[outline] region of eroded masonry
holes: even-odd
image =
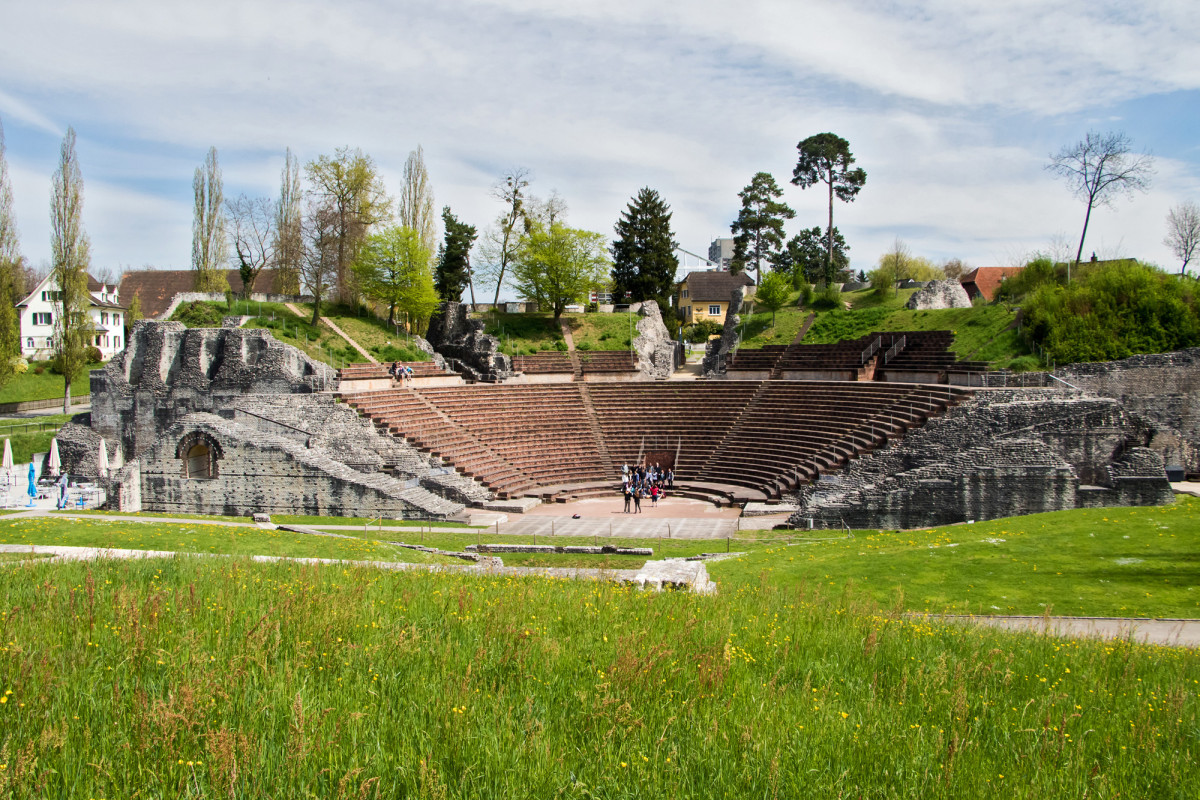
[[[239,515],[264,512],[445,520],[472,504],[520,510],[538,502],[616,492],[623,465],[653,464],[674,470],[675,492],[726,503],[792,507],[791,525],[804,528],[907,528],[1077,507],[1159,504],[1172,498],[1165,465],[1200,473],[1200,409],[1195,408],[1200,350],[1069,367],[1054,375],[1008,376],[982,372],[986,365],[958,361],[946,348],[951,332],[870,335],[859,341],[736,352],[723,340],[705,363],[706,380],[673,380],[678,356],[653,303],[641,311],[637,337],[626,351],[551,353],[509,359],[461,307],[450,303],[431,327],[430,361],[418,364],[412,378],[398,382],[383,365],[353,365],[338,374],[258,329],[187,329],[177,323],[144,322],[135,327],[126,350],[92,378],[93,413],[63,428],[58,440],[65,467],[76,475],[95,475],[102,440],[112,458],[110,504],[118,509]]]

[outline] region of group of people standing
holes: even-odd
[[[641,502],[643,498],[650,497],[652,507],[656,507],[658,500],[664,497],[666,489],[673,489],[674,473],[672,467],[662,471],[657,465],[644,466],[640,465],[630,468],[627,463],[622,465],[622,492],[624,500],[624,513],[634,513],[641,513]]]

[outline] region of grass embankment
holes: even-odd
[[[1016,317],[1016,310],[1000,303],[961,309],[913,311],[903,307],[915,290],[902,290],[887,298],[881,298],[871,289],[841,295],[850,308],[818,310],[813,324],[802,342],[806,344],[822,344],[857,338],[873,332],[890,331],[949,330],[956,334],[951,349],[961,359],[990,361],[997,367],[1031,368],[1039,366],[1015,329],[1009,329]],[[746,315],[742,347],[755,348],[770,344],[790,344],[810,310],[796,306],[797,292],[786,308],[779,311],[772,331],[770,311]]]
[[[34,519],[0,520],[0,544],[50,545],[167,551],[241,556],[256,555],[429,563],[463,563],[456,560],[390,545],[372,538],[347,538],[316,536],[252,527],[235,527],[199,523],[191,524],[78,520],[61,517],[43,517]]]
[[[1185,649],[1055,639],[911,620],[825,587],[748,586],[709,597],[679,592],[651,593],[605,584],[180,559],[166,562],[36,563],[0,570],[1,624],[0,791],[6,796],[155,797],[885,797],[946,798],[1013,796],[1182,797],[1200,769],[1196,744],[1200,655]]]
[[[500,351],[509,355],[533,354],[540,351],[557,350],[566,351],[566,344],[559,326],[549,312],[516,313],[512,314],[496,310],[471,315],[485,322],[485,333],[495,336],[500,343]]]
[[[33,453],[48,452],[51,442],[58,430],[75,415],[58,414],[34,417],[26,419],[0,419],[0,439],[10,439],[14,463],[29,463]]]
[[[322,305],[321,316],[327,318],[381,362],[402,361],[430,361],[429,355],[408,343],[403,330],[388,326],[385,319],[381,319],[364,306],[354,307],[342,305]],[[312,304],[296,304],[311,320]]]
[[[747,584],[759,580],[782,586],[819,585],[863,591],[881,604],[919,611],[988,614],[1040,614],[1104,616],[1200,617],[1200,499],[1181,496],[1173,506],[1073,510],[916,531],[860,531],[854,539],[837,539],[765,548],[739,559],[711,564],[710,576],[720,583]]]
[[[51,371],[45,364],[31,366],[26,373],[12,377],[10,381],[0,388],[0,403],[23,402],[37,400],[62,399],[65,393],[64,377]],[[79,398],[86,400],[90,394],[90,370],[85,369],[72,379],[72,402]],[[40,365],[44,370],[41,375],[35,374],[34,369]]]
[[[180,305],[172,316],[171,320],[183,322],[187,327],[219,327],[224,316],[251,316],[242,327],[249,329],[266,329],[279,341],[296,347],[315,360],[337,367],[350,363],[366,362],[365,358],[342,337],[325,326],[314,326],[309,323],[311,316],[299,317],[280,303],[261,303],[249,301],[237,301],[231,306],[223,302],[199,301]]]
[[[570,327],[576,350],[583,351],[628,350],[633,339],[637,337],[637,324],[640,318],[637,314],[623,313],[587,313],[585,314],[564,314],[563,317]]]

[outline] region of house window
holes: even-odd
[[[719,316],[721,313],[721,306],[715,304],[709,306],[708,311],[709,316]]]
[[[35,312],[33,315],[33,325],[51,325],[53,320],[51,312]]]
[[[27,338],[27,347],[31,349],[35,347],[34,340],[32,337],[28,337],[30,338]]]
[[[95,346],[99,347],[101,344],[102,337],[98,334],[95,338]]]
[[[55,302],[61,300],[61,295],[60,291],[48,290],[41,293],[41,299],[45,302]]]
[[[101,312],[101,324],[104,325],[108,324],[108,312]]]
[[[116,325],[120,325],[121,323],[121,318],[119,314],[113,314],[113,324]]]
[[[121,341],[119,338],[115,338],[117,339],[114,339],[114,348],[116,349],[120,349],[121,347]]]
[[[683,288],[682,291],[682,298],[687,299],[689,296],[689,291],[687,288]]]

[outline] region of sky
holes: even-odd
[[[1075,251],[1086,206],[1044,168],[1051,154],[1092,132],[1122,131],[1156,160],[1151,189],[1093,212],[1083,257],[1134,257],[1178,269],[1163,241],[1170,207],[1200,197],[1200,25],[1193,1],[1023,0],[892,2],[885,0],[674,0],[433,0],[162,3],[137,0],[6,2],[0,31],[0,106],[23,254],[35,265],[49,263],[49,187],[66,127],[74,127],[85,186],[84,224],[92,242],[93,266],[101,268],[188,268],[191,254],[192,176],[210,147],[217,147],[227,195],[276,196],[286,147],[306,162],[348,144],[370,154],[395,197],[405,158],[421,145],[438,204],[483,230],[503,209],[489,191],[507,169],[526,167],[535,196],[556,192],[567,202],[569,225],[611,234],[618,216],[641,187],[652,187],[670,204],[680,246],[702,255],[737,216],[739,192],[759,170],[773,173],[797,214],[787,232],[824,224],[827,199],[818,186],[807,190],[789,184],[800,139],[829,130],[847,139],[868,180],[855,202],[835,204],[835,223],[847,238],[853,268],[869,270],[899,236],[914,255],[981,266],[1017,264],[1034,252]]]

